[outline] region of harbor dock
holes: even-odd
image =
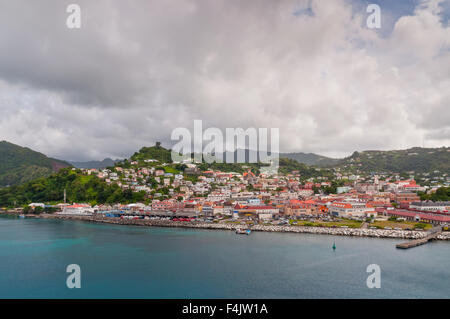
[[[396,245],[396,248],[401,249],[408,249],[410,248],[419,246],[427,243],[430,241],[434,240],[440,235],[442,231],[442,227],[434,227],[434,228],[430,230],[428,235],[426,237],[418,239],[412,240],[408,242],[401,243]]]

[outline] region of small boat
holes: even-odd
[[[19,218],[24,219],[25,217],[25,215],[24,214],[20,214],[19,217]]]
[[[250,235],[251,231],[250,229],[236,229],[236,234],[243,234]]]

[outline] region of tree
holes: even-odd
[[[312,188],[312,189],[314,193],[315,194],[319,194],[320,192],[320,188],[319,188],[314,185]]]
[[[22,210],[22,211],[24,214],[28,214],[31,213],[32,210],[30,206],[26,205],[25,205]]]
[[[49,214],[53,213],[57,211],[57,208],[55,207],[44,207],[44,213]]]
[[[133,197],[133,193],[131,189],[125,189],[123,192],[123,196],[125,200],[129,202]]]

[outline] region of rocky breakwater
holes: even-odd
[[[443,232],[436,237],[436,239],[441,240],[450,240],[450,232],[448,231],[444,232]]]
[[[349,228],[341,228],[319,227],[295,226],[272,226],[254,225],[251,230],[260,231],[285,232],[304,233],[344,236],[372,237],[379,238],[390,238],[413,239],[423,238],[427,235],[426,232],[420,231],[395,230],[373,229]]]
[[[43,214],[39,217],[47,219],[53,219],[76,220],[90,222],[103,223],[121,225],[149,226],[164,227],[198,228],[207,229],[213,229],[236,230],[236,224],[214,223],[189,222],[185,222],[166,220],[137,219],[126,219],[110,217],[94,216],[83,216],[69,215],[47,214]]]
[[[349,228],[310,227],[304,226],[280,226],[274,225],[270,226],[264,225],[255,225],[251,227],[252,231],[279,232],[305,233],[314,234],[322,234],[342,236],[372,237],[379,238],[421,239],[427,236],[426,231],[395,230],[373,229]],[[95,216],[71,216],[50,214],[52,215],[42,214],[42,218],[79,220],[91,222],[125,225],[145,226],[166,227],[196,228],[203,229],[230,230],[245,227],[245,225],[230,223],[215,223],[193,222],[184,222],[165,220],[133,219],[126,219]],[[450,240],[450,232],[444,232],[436,238],[440,240]]]

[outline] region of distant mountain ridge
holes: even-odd
[[[349,171],[370,173],[368,172],[390,172],[405,173],[410,172],[423,173],[437,171],[444,173],[450,174],[450,147],[432,148],[426,148],[414,147],[406,150],[399,150],[379,151],[373,150],[358,152],[354,152],[351,156],[341,159],[332,158],[312,153],[305,153],[301,152],[291,153],[279,153],[280,159],[289,159],[308,166],[313,166],[325,168],[341,168]],[[137,160],[145,158],[154,158],[167,163],[171,162],[171,151],[160,146],[154,146],[152,147],[144,147],[132,156],[130,160]],[[248,163],[249,158],[259,159],[258,152],[253,150],[243,149],[232,152],[218,153],[217,156],[223,159],[224,163],[227,157],[233,158],[235,163],[237,162],[237,155],[239,151],[243,152],[245,160]]]
[[[48,176],[62,168],[71,166],[70,164],[64,161],[48,157],[41,153],[32,150],[26,147],[22,147],[18,145],[4,141],[0,141],[0,187],[16,185],[38,178]]]
[[[338,163],[340,159],[336,159],[312,153],[294,152],[296,153],[279,153],[279,158],[285,158],[294,160],[299,163],[311,166],[326,166],[333,165]],[[258,151],[247,149],[239,149],[234,151],[228,151],[221,153],[216,153],[217,157],[222,159],[225,162],[227,158],[232,158],[236,163],[238,159],[238,154],[240,151],[244,158],[247,163],[250,159],[254,159],[261,160]],[[262,153],[269,157],[274,157],[276,153],[272,154],[266,154]]]
[[[396,172],[400,173],[405,172],[425,173],[429,172],[438,171],[444,173],[450,174],[450,147],[432,148],[413,147],[405,150],[377,151],[371,150],[369,151],[355,152],[352,155],[341,160],[334,166],[350,170],[354,170],[358,169],[363,172]]]
[[[287,158],[295,160],[300,163],[301,163],[312,166],[327,166],[334,165],[338,163],[339,163],[340,159],[332,158],[312,153],[294,152],[296,153],[281,153],[279,154],[280,158]]]
[[[110,158],[106,158],[101,161],[92,161],[80,162],[74,161],[70,161],[68,162],[74,166],[74,167],[82,169],[103,169],[105,168],[114,166],[116,162],[117,163],[121,160],[119,159],[114,160]]]
[[[355,152],[351,155],[342,159],[332,158],[312,153],[305,153],[301,152],[291,153],[279,153],[280,159],[287,158],[308,166],[313,166],[325,168],[341,168],[356,172],[356,171],[368,173],[371,172],[388,172],[405,173],[409,172],[422,173],[427,173],[435,171],[450,174],[450,147],[430,148],[413,147],[405,150],[397,150],[381,151],[371,150],[359,152]],[[249,155],[253,153],[253,157],[257,159],[257,152],[253,151],[245,150],[245,157],[248,161]],[[236,150],[232,155],[236,161]]]
[[[294,161],[303,165],[330,168],[339,168],[349,172],[362,172],[367,173],[372,172],[423,173],[437,171],[450,174],[450,147],[432,148],[425,148],[416,147],[404,150],[378,151],[371,151],[354,152],[351,156],[341,159],[330,158],[312,153],[280,153],[280,166],[307,171],[307,167],[299,167],[295,168]],[[102,161],[75,162],[68,162],[48,157],[41,153],[4,141],[0,141],[0,187],[19,185],[31,180],[48,176],[61,168],[73,166],[79,168],[95,168],[100,169],[116,165],[123,161],[107,158]],[[146,159],[154,159],[162,163],[172,163],[170,149],[166,149],[158,143],[154,146],[142,148],[131,156],[129,160],[134,161],[142,161]],[[250,157],[255,158],[257,152],[243,149],[247,162]],[[233,169],[238,167],[233,164],[218,164],[212,167],[226,170],[226,165],[230,165]],[[237,151],[233,152],[227,152],[236,162],[237,156]],[[281,161],[281,159],[289,159],[289,161]]]

